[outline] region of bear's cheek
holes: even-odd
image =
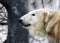
[[[39,18],[34,18],[32,21],[33,24],[37,24],[39,20],[37,19]]]

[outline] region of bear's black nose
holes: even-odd
[[[23,24],[23,20],[21,19],[19,19],[19,23],[22,24]]]

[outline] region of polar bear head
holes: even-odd
[[[20,18],[19,19],[20,24],[25,28],[28,30],[29,30],[30,33],[37,34],[37,35],[41,34],[45,34],[45,23],[49,21],[48,20],[51,14],[52,13],[47,10],[43,9],[37,9],[39,10],[35,10],[30,12],[26,14]]]

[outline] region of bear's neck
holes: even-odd
[[[45,31],[40,30],[42,31],[38,30],[30,29],[29,32],[30,34],[40,36],[44,36],[42,37],[46,36],[46,35]]]
[[[46,37],[47,36],[43,37],[36,35],[29,34],[29,42],[30,42],[34,41],[32,42],[35,43],[33,42],[37,43],[40,42],[38,43],[42,42],[47,43],[48,42],[48,38]]]

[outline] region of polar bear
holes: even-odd
[[[51,40],[53,39],[55,42],[56,40],[59,41],[60,39],[59,35],[60,37],[60,11],[58,10],[44,9],[38,9],[30,12],[29,12],[20,18],[19,19],[20,24],[30,32],[28,33],[31,33],[33,35],[46,36]],[[57,43],[58,43],[58,42],[57,41]]]

